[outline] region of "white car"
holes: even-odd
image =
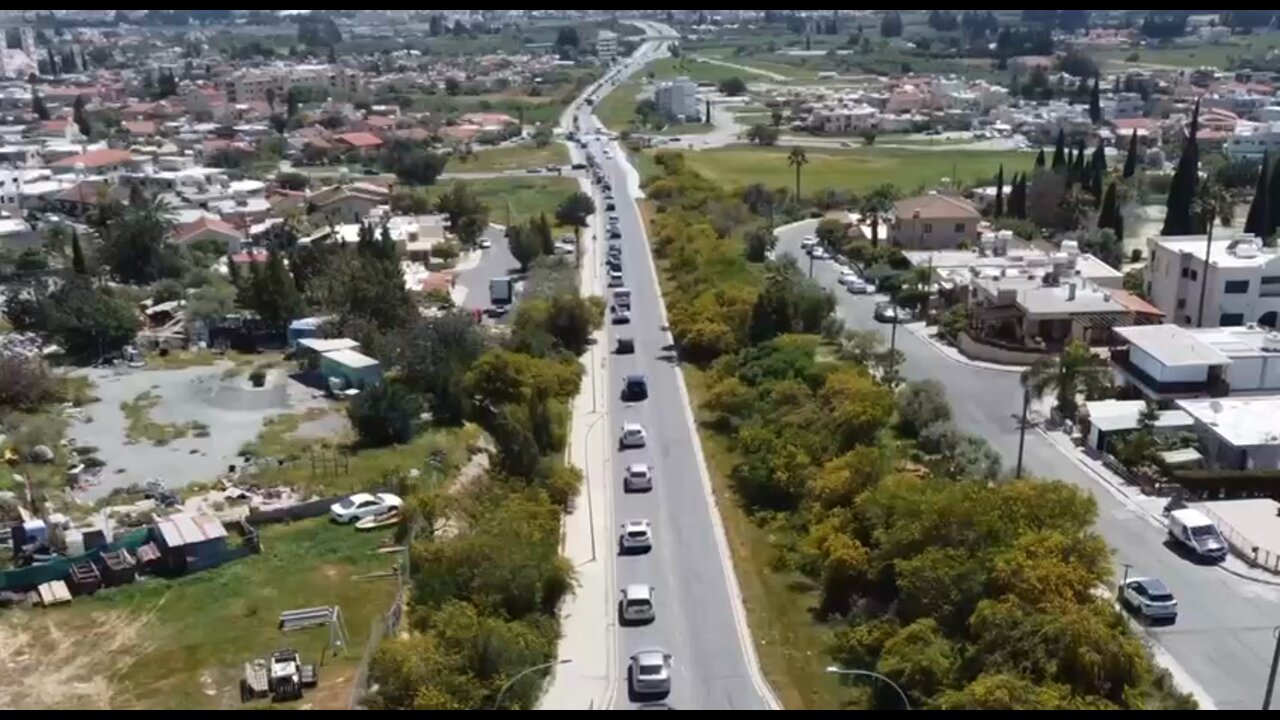
[[[629,520],[622,524],[622,531],[619,538],[620,550],[624,553],[633,551],[640,552],[646,552],[652,549],[652,533],[650,520],[645,519]]]
[[[806,235],[801,242],[801,249],[807,251],[816,244],[816,237],[813,235]]]
[[[1142,622],[1167,621],[1172,624],[1176,621],[1178,611],[1176,599],[1163,582],[1157,579],[1139,577],[1128,579],[1121,587],[1121,602],[1131,612],[1137,615]]]
[[[641,463],[637,463],[627,466],[624,476],[624,492],[636,492],[651,491],[653,488],[653,477],[651,469],[647,464]]]
[[[826,250],[820,246],[814,246],[810,254],[813,259],[818,260],[826,259],[830,257]]]
[[[846,291],[851,294],[867,294],[873,291],[871,284],[866,281],[856,276],[845,283]]]
[[[652,622],[656,617],[654,602],[654,587],[643,584],[629,584],[621,592],[621,599],[619,603],[619,612],[623,624]]]
[[[619,271],[609,271],[608,287],[613,288],[624,287],[624,279],[622,273]]]
[[[847,286],[850,281],[860,279],[855,271],[845,269],[841,271],[838,278],[838,283],[843,286]]]
[[[493,245],[490,239],[481,237],[478,242],[478,247],[481,249],[488,249]]]
[[[672,655],[660,649],[645,649],[637,652],[630,657],[629,680],[632,693],[636,695],[668,695],[671,689],[671,677]]]
[[[619,441],[619,447],[623,449],[644,447],[648,438],[645,429],[639,423],[624,423],[621,429]]]
[[[388,493],[357,493],[339,502],[333,504],[330,508],[331,518],[338,523],[345,524],[351,523],[367,517],[381,515],[392,510],[398,510],[402,505],[401,497]]]

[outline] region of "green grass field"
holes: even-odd
[[[579,189],[577,181],[568,177],[528,176],[465,181],[482,201],[490,207],[490,221],[499,224],[519,223],[544,212],[551,216],[561,201],[566,197]],[[452,181],[428,187],[428,192],[433,199],[443,192],[451,185]]]
[[[1151,65],[1193,68],[1208,66],[1226,69],[1232,59],[1249,58],[1262,58],[1270,51],[1280,50],[1280,32],[1263,32],[1245,36],[1234,36],[1229,43],[1110,50],[1090,53],[1096,60],[1114,69],[1118,68]],[[1133,52],[1138,54],[1137,61],[1127,61]]]
[[[329,635],[323,627],[286,634],[276,629],[280,611],[325,605],[340,605],[350,637],[350,647],[319,668],[320,684],[299,702],[272,706],[265,699],[246,706],[260,709],[308,706],[318,709],[346,709],[356,669],[373,621],[387,610],[396,590],[395,578],[356,580],[355,576],[390,569],[398,556],[373,552],[390,532],[361,533],[318,519],[262,528],[262,554],[235,560],[214,569],[171,580],[155,578],[103,591],[57,608],[9,611],[0,617],[0,636],[7,637],[11,669],[0,677],[0,701],[7,707],[37,708],[188,709],[227,709],[241,707],[238,685],[244,661],[286,646],[298,650],[304,662],[318,664]]]
[[[1035,153],[1006,151],[922,150],[891,148],[878,148],[874,146],[839,150],[805,148],[809,162],[802,170],[802,191],[806,194],[825,188],[858,192],[886,183],[896,184],[903,193],[910,193],[920,186],[935,187],[949,177],[952,182],[969,183],[993,177],[1002,162],[1007,174],[1030,169],[1034,161]],[[732,187],[761,182],[770,187],[793,187],[794,171],[787,163],[788,147],[767,147],[731,146],[724,148],[684,154],[689,166],[711,179]]]
[[[477,150],[470,155],[451,158],[448,168],[448,172],[497,172],[546,166],[551,164],[564,165],[570,161],[568,151],[562,143],[554,142],[547,146],[539,148],[530,143],[520,145]]]

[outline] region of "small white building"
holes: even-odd
[[[618,46],[618,37],[616,33],[606,30],[602,30],[597,34],[596,45],[597,55],[602,62],[610,62],[617,56]]]
[[[1226,153],[1233,158],[1241,158],[1260,159],[1267,150],[1275,151],[1280,145],[1280,121],[1275,122],[1239,122],[1225,146]]]
[[[1190,329],[1171,324],[1161,324],[1139,327],[1116,328],[1115,333],[1127,345],[1112,351],[1113,366],[1122,384],[1135,388],[1145,396],[1156,401],[1212,396],[1280,393],[1280,335],[1259,327],[1234,327]]]
[[[659,110],[669,119],[690,122],[696,122],[701,118],[701,114],[697,96],[697,85],[687,77],[682,76],[672,80],[659,83],[655,90],[654,98]]]
[[[1202,453],[1209,467],[1228,470],[1280,470],[1280,395],[1270,395],[1261,397],[1179,400],[1177,406],[1193,418],[1195,431],[1201,441]]]

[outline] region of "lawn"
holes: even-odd
[[[276,629],[280,611],[325,605],[340,605],[349,635],[349,646],[319,667],[320,686],[307,692],[302,701],[276,707],[346,708],[356,670],[373,622],[386,611],[396,592],[395,579],[355,580],[357,576],[391,569],[397,556],[374,552],[389,532],[362,533],[318,519],[262,528],[262,554],[235,560],[215,569],[172,580],[154,578],[75,599],[71,604],[52,609],[7,611],[0,615],[0,645],[10,666],[0,678],[0,706],[18,708],[155,709],[227,709],[241,707],[238,685],[244,661],[283,647],[298,649],[304,662],[319,664],[329,634],[322,627],[285,635]],[[248,707],[269,708],[268,701],[256,701]]]
[[[836,150],[805,148],[809,162],[802,170],[801,186],[805,195],[825,187],[858,192],[886,183],[893,183],[904,193],[911,193],[921,186],[936,187],[945,178],[964,183],[987,180],[995,175],[999,165],[1004,163],[1006,174],[1031,169],[1035,153],[1010,151],[924,150],[864,147]],[[787,163],[788,147],[766,147],[730,146],[725,148],[685,153],[688,165],[711,179],[732,187],[761,182],[770,187],[794,187],[794,171]]]
[[[1280,49],[1280,33],[1261,32],[1246,36],[1234,36],[1229,43],[1186,46],[1150,47],[1101,51],[1090,54],[1099,62],[1118,68],[1148,65],[1193,68],[1208,66],[1226,69],[1233,59],[1255,57],[1260,59],[1270,51]],[[1126,60],[1133,53],[1137,53],[1138,59],[1135,63]]]
[[[470,155],[452,158],[447,169],[448,172],[498,172],[510,170],[521,170],[534,167],[544,167],[548,165],[564,165],[569,163],[569,153],[562,143],[555,142],[540,148],[531,143],[487,149],[478,149]]]
[[[578,182],[573,178],[554,176],[528,176],[459,181],[466,182],[475,194],[489,206],[491,222],[505,225],[522,222],[543,212],[551,216],[561,201],[566,197],[579,189]],[[432,186],[427,190],[433,199],[450,187],[451,181]]]
[[[634,78],[617,86],[596,104],[595,113],[599,120],[609,129],[615,131],[620,131],[628,128],[635,116],[636,99],[642,87],[642,81]]]

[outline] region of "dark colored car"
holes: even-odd
[[[625,337],[619,337],[617,341],[615,350],[616,354],[633,354],[635,351],[635,344],[633,338]]]
[[[636,374],[626,376],[624,380],[624,386],[622,392],[622,400],[625,402],[636,402],[645,400],[648,396],[647,383],[645,376]]]
[[[622,235],[618,227],[610,227],[608,234],[609,239],[621,239]]]
[[[616,204],[613,202],[607,202],[605,209],[608,212],[612,212],[616,210]]]

